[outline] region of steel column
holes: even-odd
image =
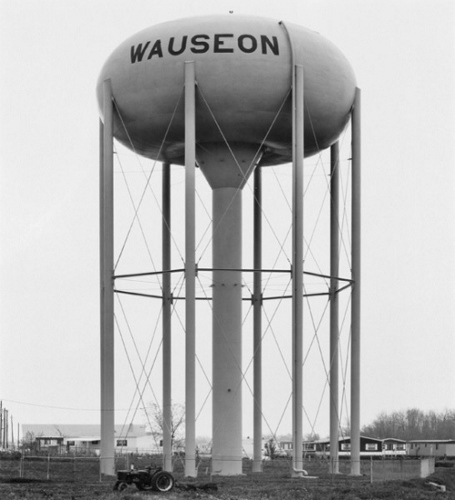
[[[293,447],[294,453],[292,474],[300,476],[303,462],[302,421],[303,387],[303,261],[303,168],[304,146],[304,76],[303,67],[299,65],[293,65],[293,161],[293,193],[292,264],[292,284],[293,288],[292,311],[293,391]]]
[[[356,88],[356,92],[351,121],[352,133],[352,212],[351,216],[352,234],[352,275],[353,283],[351,303],[351,475],[360,475],[360,350],[361,294],[361,96],[360,89]]]
[[[186,340],[186,388],[185,393],[186,415],[185,475],[189,477],[196,477],[195,456],[196,447],[195,428],[195,394],[196,390],[195,375],[195,315],[196,311],[195,302],[195,285],[196,273],[195,250],[195,176],[196,152],[195,83],[195,61],[185,62],[185,277],[186,283],[185,287],[186,297],[185,303],[186,313],[185,318]]]
[[[172,375],[171,336],[171,308],[172,304],[171,287],[171,274],[168,272],[171,268],[171,214],[170,191],[170,163],[164,163],[162,167],[162,248],[163,288],[163,321],[162,325],[163,331],[163,469],[172,472],[172,441],[173,437],[172,420]]]
[[[255,170],[254,175],[254,267],[253,316],[253,331],[254,381],[254,416],[253,467],[253,472],[262,472],[262,274],[260,271],[262,267],[262,168],[258,165]]]
[[[100,318],[101,328],[101,350],[100,354],[101,376],[101,448],[100,452],[101,464],[101,475],[115,476],[114,435],[114,299],[114,258],[113,254],[114,240],[114,227],[113,220],[114,214],[113,193],[113,107],[111,85],[110,80],[105,80],[103,86],[104,93],[103,108],[104,123],[101,128],[102,132],[100,136],[100,164],[100,256],[101,290]]]
[[[330,284],[330,469],[332,473],[339,473],[338,452],[339,412],[339,306],[338,295],[339,257],[339,170],[340,166],[339,161],[339,144],[337,141],[331,148],[331,180],[330,184],[331,196],[330,223],[330,273],[331,277]]]

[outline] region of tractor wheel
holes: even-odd
[[[138,483],[135,483],[138,490],[143,491],[152,490],[154,489],[153,484],[145,484],[141,482],[136,482]]]
[[[172,490],[174,486],[175,482],[174,477],[169,473],[165,471],[160,471],[153,476],[152,481],[153,489],[160,492],[168,492]]]
[[[119,492],[123,491],[127,488],[128,484],[122,481],[117,481],[114,486],[114,491],[119,491]]]

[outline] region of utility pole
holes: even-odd
[[[5,407],[4,412],[4,419],[3,417],[4,423],[4,448],[8,448],[8,426],[8,415],[9,413],[7,409]]]
[[[11,422],[11,445],[12,449],[15,449],[14,442],[14,429],[13,422],[13,418],[12,414],[10,418]]]
[[[3,435],[4,437],[3,430],[3,405],[1,400],[0,402],[0,445],[3,449],[4,444],[4,440]]]

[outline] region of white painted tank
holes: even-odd
[[[201,93],[197,102],[197,155],[206,147],[223,141],[205,99],[229,143],[247,143],[259,147],[264,142],[265,151],[261,164],[277,164],[291,161],[291,101],[289,93],[291,85],[291,47],[287,31],[291,37],[296,63],[303,65],[305,77],[305,156],[310,156],[335,142],[348,120],[356,85],[355,77],[350,65],[340,50],[318,33],[290,23],[283,24],[276,20],[251,16],[225,15],[215,15],[203,17],[182,19],[149,27],[126,40],[109,57],[101,71],[97,87],[98,103],[102,103],[102,81],[111,78],[113,93],[128,135],[118,115],[115,120],[115,136],[120,142],[147,157],[183,165],[184,122],[183,107],[184,61],[194,60],[198,87]],[[273,122],[284,100],[286,101],[279,117]]]

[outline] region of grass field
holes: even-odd
[[[2,463],[0,469],[0,500],[39,499],[64,500],[131,500],[151,497],[172,500],[200,499],[215,500],[329,500],[385,499],[392,500],[424,500],[437,498],[446,499],[455,499],[455,468],[437,468],[435,474],[425,479],[417,478],[370,482],[370,476],[352,477],[344,473],[334,476],[321,472],[316,479],[290,479],[289,464],[284,461],[266,462],[264,472],[260,474],[249,473],[236,477],[213,477],[202,475],[197,479],[191,480],[184,478],[182,472],[176,471],[177,486],[171,493],[161,494],[148,491],[140,492],[132,485],[121,493],[111,491],[116,478],[101,482],[96,479],[96,474],[87,474],[85,479],[83,474],[74,475],[74,470],[68,468],[68,464],[62,461],[60,475],[54,463],[51,479],[18,478],[6,474],[6,464]],[[435,488],[428,485],[429,480],[446,486],[446,493],[437,492]],[[318,472],[307,467],[310,474]]]

